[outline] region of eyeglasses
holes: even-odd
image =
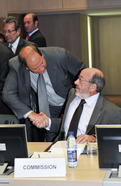
[[[78,78],[80,82],[84,82],[93,83],[90,81],[88,81],[84,79],[81,79],[79,76]]]
[[[15,31],[17,30],[3,30],[3,34],[6,34],[8,32],[10,34]]]

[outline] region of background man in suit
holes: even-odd
[[[18,18],[12,16],[8,16],[10,17],[5,18],[3,22],[3,33],[5,38],[7,42],[5,44],[7,47],[11,49],[14,54],[14,56],[18,55],[20,51],[23,46],[30,43],[31,42],[29,42],[25,40],[20,37],[21,32],[20,23],[18,19]]]
[[[13,53],[5,46],[4,45],[4,44],[0,42],[0,114],[13,114],[13,113],[9,108],[2,100],[2,92],[5,80],[9,70],[8,63],[9,59],[13,57]]]
[[[38,27],[38,18],[34,13],[30,13],[26,15],[25,14],[24,20],[24,24],[25,30],[27,34],[26,40],[28,40],[32,42],[37,44],[38,47],[44,47],[48,46],[46,44],[46,40],[45,38],[40,31]]]
[[[46,47],[39,49],[32,45],[28,45],[23,47],[19,55],[20,59],[20,63],[17,57],[11,59],[9,64],[10,68],[9,74],[6,80],[3,92],[3,99],[16,115],[19,119],[23,118],[27,118],[26,120],[27,124],[28,140],[31,141],[40,141],[40,130],[37,125],[33,125],[30,121],[42,122],[48,117],[42,114],[37,114],[38,110],[37,106],[39,101],[35,100],[37,91],[37,86],[38,78],[39,74],[43,74],[46,86],[48,98],[50,114],[50,117],[56,117],[60,116],[61,112],[67,96],[69,90],[73,87],[73,83],[76,75],[85,67],[84,63],[79,61],[75,56],[68,51],[62,48],[58,47]],[[41,110],[38,111],[41,112]]]
[[[71,121],[75,111],[82,99],[86,100],[85,101],[83,108],[82,114],[80,116],[78,123],[77,131],[76,135],[77,139],[77,143],[83,143],[87,141],[92,142],[96,141],[95,132],[95,125],[98,124],[120,124],[121,122],[121,109],[107,99],[102,95],[101,96],[101,92],[104,86],[105,82],[103,73],[99,70],[95,68],[87,68],[83,70],[82,70],[78,78],[75,82],[76,87],[75,89],[71,89],[68,100],[66,106],[62,122],[62,124],[60,127],[60,119],[53,119],[51,124],[48,125],[47,120],[47,118],[45,122],[46,123],[38,123],[38,127],[49,127],[46,129],[50,129],[50,131],[55,132],[55,136],[59,136],[55,139],[57,140],[61,140],[66,139]]]

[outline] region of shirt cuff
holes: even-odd
[[[51,120],[52,119],[48,118],[49,119],[49,123],[48,127],[44,128],[49,131],[51,127]]]
[[[23,117],[26,119],[30,113],[34,112],[32,111],[30,111],[26,113]]]

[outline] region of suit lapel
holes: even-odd
[[[46,53],[45,54],[44,49],[41,49],[41,51],[45,59],[47,66],[47,71],[51,82],[54,89],[55,91],[56,89],[56,87],[57,83],[55,83],[57,80],[57,74],[58,76],[56,69],[56,64],[55,66],[53,62],[50,58],[49,60],[48,57]]]
[[[69,92],[69,97],[66,105],[63,118],[61,128],[60,132],[61,131],[63,131],[65,121],[68,109],[70,104],[73,100],[75,97],[75,89],[71,89],[70,94]]]
[[[29,96],[31,86],[29,85],[31,85],[30,81],[30,77],[28,69],[27,71],[23,66],[20,68],[20,74],[19,72],[20,77],[20,81],[23,82],[23,84],[20,83],[22,87],[20,91],[21,91],[21,96],[23,96],[22,100],[23,99],[25,98],[28,97],[28,94]],[[27,95],[25,97],[25,91]],[[24,88],[23,90],[23,85],[24,84]]]
[[[37,38],[37,36],[39,32],[39,30],[38,30],[32,34],[29,38],[28,40],[31,41],[32,38],[33,40],[36,36]]]
[[[16,50],[15,55],[18,55],[20,51],[21,47],[22,49],[23,44],[23,40],[20,38],[18,45]]]
[[[9,49],[12,55],[11,58],[14,57],[14,53],[13,52],[9,46],[10,45],[6,42],[4,45]]]
[[[89,125],[88,125],[86,133],[88,134],[91,129],[96,125],[94,124],[97,124],[98,119],[99,119],[102,112],[103,106],[103,101],[104,99],[102,95],[100,95],[98,99],[95,107],[91,118],[89,122]]]
[[[55,91],[55,88],[56,90],[55,85],[58,84],[53,82],[57,81],[57,77],[55,76],[57,76],[56,69],[55,65],[50,64],[52,65],[50,65],[48,62],[49,61],[46,61],[47,63],[47,71],[51,82],[54,89]]]

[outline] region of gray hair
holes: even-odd
[[[14,23],[15,27],[16,32],[20,27],[21,25],[20,26],[20,21],[18,20],[19,19],[13,16],[10,16],[6,17],[3,21],[3,26],[6,24],[10,23]]]
[[[96,73],[97,74],[94,74],[91,81],[90,82],[90,83],[98,85],[97,86],[96,92],[97,90],[97,92],[101,92],[103,89],[105,85],[105,81],[104,77],[102,77]]]

